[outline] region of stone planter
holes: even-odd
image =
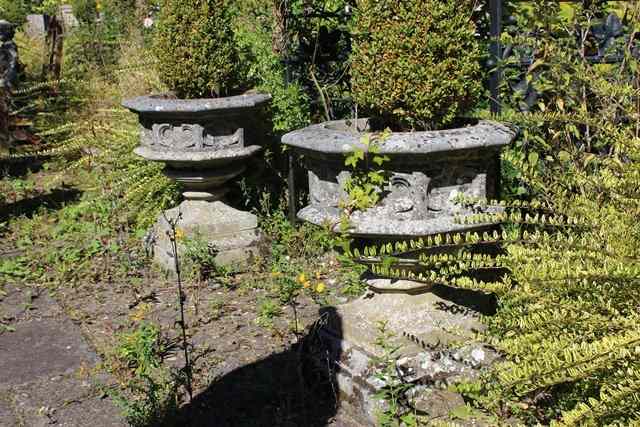
[[[445,420],[451,411],[464,406],[463,398],[447,389],[458,380],[475,378],[497,358],[495,352],[474,340],[475,332],[483,328],[478,315],[490,313],[492,300],[480,294],[410,281],[378,278],[366,281],[371,291],[359,299],[333,308],[323,318],[324,325],[319,329],[320,343],[314,351],[321,366],[329,366],[334,373],[342,404],[361,425],[376,425],[376,413],[386,405],[375,396],[386,384],[375,376],[374,361],[382,354],[375,345],[378,321],[387,321],[387,331],[395,336],[391,343],[400,347],[397,368],[406,381],[415,383],[407,396],[416,412]],[[444,233],[461,232],[494,226],[490,224],[463,224],[458,218],[475,212],[455,202],[459,195],[492,200],[498,196],[500,166],[499,151],[514,139],[516,132],[500,123],[481,121],[468,127],[430,132],[394,133],[379,145],[380,153],[390,158],[382,167],[391,175],[379,205],[364,211],[353,212],[349,218],[349,234],[370,241],[401,240]],[[281,141],[302,157],[309,176],[309,204],[297,213],[298,218],[319,225],[330,225],[338,232],[343,214],[340,203],[348,197],[342,189],[351,172],[345,165],[345,156],[359,149],[367,151],[361,140],[364,132],[370,131],[367,119],[356,122],[336,121],[311,126],[285,135]]]
[[[453,201],[459,195],[491,199],[497,197],[499,181],[499,150],[514,139],[515,131],[497,122],[481,121],[474,125],[451,130],[404,133],[394,133],[380,145],[381,153],[391,159],[382,167],[392,174],[380,205],[363,212],[356,212],[351,215],[349,233],[355,236],[375,238],[403,238],[466,230],[477,227],[456,223],[456,216],[473,213],[463,209]],[[309,204],[298,213],[298,218],[319,225],[332,224],[338,231],[342,210],[338,207],[345,196],[342,187],[350,173],[344,162],[346,155],[364,147],[360,141],[363,133],[369,131],[368,119],[362,119],[355,123],[335,121],[310,126],[283,136],[282,142],[304,157],[304,166],[309,170]]]
[[[207,240],[216,254],[216,263],[220,265],[240,267],[256,252],[259,236],[256,217],[248,212],[239,211],[223,203],[223,198],[228,190],[225,184],[245,171],[247,160],[261,150],[261,143],[264,135],[261,131],[261,110],[270,102],[271,96],[262,94],[247,94],[224,98],[188,100],[170,98],[164,95],[140,97],[124,101],[122,105],[138,115],[141,128],[141,142],[135,153],[148,160],[165,163],[165,174],[182,185],[184,200],[179,207],[167,211],[160,216],[154,229],[154,259],[166,269],[173,270],[174,264],[167,235],[168,225],[166,219],[182,215],[178,226],[188,238],[198,237]]]

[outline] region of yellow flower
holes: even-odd
[[[323,282],[321,282],[316,285],[316,289],[315,289],[317,293],[321,293],[325,291],[326,287],[325,283]]]
[[[309,281],[306,281],[302,283],[302,284],[305,289],[310,287],[311,285]]]
[[[298,277],[297,276],[297,281],[301,284],[303,284],[308,281],[307,280],[305,273],[300,273]]]
[[[143,303],[138,306],[133,312],[129,314],[129,317],[132,321],[136,322],[140,322],[144,320],[149,312],[151,311],[151,308],[149,304],[145,303]]]
[[[321,277],[321,274],[319,271],[315,273],[315,277],[318,281]]]
[[[180,240],[184,239],[185,235],[184,230],[179,228],[176,228],[175,235],[175,239],[179,241]]]

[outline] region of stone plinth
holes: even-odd
[[[380,189],[381,199],[379,205],[365,211],[355,211],[349,218],[349,234],[369,238],[406,238],[483,228],[477,225],[460,224],[456,217],[472,214],[471,209],[460,206],[456,201],[459,195],[473,198],[492,199],[498,196],[500,162],[499,155],[501,149],[515,138],[515,131],[504,125],[489,121],[481,121],[473,125],[457,129],[423,132],[395,132],[379,144],[379,153],[390,159],[381,166],[390,176],[387,186]],[[304,157],[304,165],[309,172],[309,204],[297,213],[300,219],[319,225],[333,224],[336,231],[341,231],[343,211],[340,207],[347,198],[343,185],[352,173],[345,165],[345,157],[357,150],[367,151],[367,147],[360,141],[365,134],[374,130],[366,118],[356,122],[342,121],[326,122],[289,133],[282,138],[282,142]]]
[[[193,200],[186,200],[180,205],[161,214],[154,228],[154,236],[153,255],[156,262],[166,270],[175,272],[175,264],[171,242],[167,233],[172,231],[166,219],[172,221],[180,215],[177,227],[180,234],[193,239],[201,239],[206,242],[214,255],[216,265],[226,266],[235,270],[244,270],[253,257],[258,254],[260,238],[260,233],[257,227],[257,217],[250,213],[237,210],[219,201],[212,202]],[[179,259],[184,260],[184,244],[178,241],[178,251]]]
[[[336,307],[323,316],[324,324],[319,333],[322,343],[315,356],[326,369],[327,361],[335,370],[335,378],[340,394],[341,405],[365,426],[376,426],[377,415],[386,405],[374,395],[387,384],[376,377],[377,368],[375,358],[382,355],[382,349],[374,344],[378,336],[379,321],[387,321],[387,330],[395,335],[389,342],[400,347],[397,364],[398,371],[406,382],[414,384],[408,395],[414,409],[420,414],[444,420],[456,407],[465,405],[460,395],[448,391],[448,386],[464,379],[474,379],[497,358],[495,352],[482,344],[474,341],[474,334],[484,328],[479,319],[479,307],[469,307],[465,300],[475,301],[475,294],[465,294],[453,298],[440,287],[433,292],[416,295],[397,293],[370,293],[355,301]],[[328,353],[331,360],[325,360]]]

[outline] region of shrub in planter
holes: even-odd
[[[466,229],[454,219],[464,210],[456,201],[460,195],[483,199],[498,197],[499,150],[514,138],[513,130],[495,122],[459,120],[478,103],[482,90],[479,44],[475,37],[472,2],[468,0],[357,0],[354,28],[354,50],[352,56],[352,94],[361,109],[360,117],[371,114],[368,119],[333,121],[311,126],[285,135],[282,142],[304,156],[305,167],[309,170],[310,203],[297,214],[299,218],[317,224],[343,224],[345,210],[349,217],[349,234],[367,237],[422,236]],[[368,133],[381,131],[387,127],[395,132],[371,145],[372,138]]]
[[[162,7],[154,42],[154,49],[159,61],[159,70],[165,83],[181,98],[194,98],[217,97],[230,95],[241,83],[238,53],[235,46],[230,13],[227,6],[228,0],[167,0]]]
[[[439,0],[359,0],[356,17],[352,63],[352,91],[356,103],[374,115],[383,119],[384,124],[397,129],[439,129],[453,125],[454,121],[476,104],[482,91],[479,44],[475,37],[475,27],[471,18],[473,2],[466,0],[445,1]]]
[[[230,0],[168,0],[163,3],[154,44],[160,73],[173,94],[144,96],[125,101],[123,105],[138,114],[141,127],[141,145],[134,151],[145,159],[166,164],[165,174],[182,185],[185,201],[177,208],[167,211],[159,218],[154,230],[154,253],[156,261],[167,269],[175,269],[174,259],[170,255],[173,248],[166,231],[171,231],[171,222],[180,218],[180,228],[187,239],[199,234],[215,252],[215,266],[242,267],[257,251],[260,234],[257,229],[257,219],[253,214],[237,210],[223,203],[223,198],[230,189],[228,183],[251,167],[246,164],[252,156],[261,150],[266,134],[262,112],[271,99],[270,95],[244,92],[243,75],[231,25]],[[184,244],[178,247],[179,252],[184,252]]]

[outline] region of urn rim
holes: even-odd
[[[183,114],[188,113],[196,114],[200,113],[221,112],[230,110],[251,109],[260,107],[269,103],[272,98],[270,94],[256,93],[252,93],[226,97],[214,98],[187,99],[173,98],[168,97],[167,93],[140,96],[124,100],[122,106],[138,114]]]
[[[465,127],[433,131],[394,132],[384,141],[379,144],[380,154],[400,154],[421,155],[442,152],[463,150],[498,149],[511,143],[516,135],[516,130],[504,124],[495,121],[485,120],[480,120],[476,123]],[[359,141],[366,132],[353,130],[353,124],[357,121],[343,120],[338,120],[316,124],[285,134],[281,140],[283,144],[307,153],[316,153],[342,155],[358,150],[367,151],[367,147]],[[357,123],[358,129],[365,129],[370,119],[358,119]]]
[[[150,161],[169,163],[191,163],[195,165],[198,163],[225,162],[236,161],[247,158],[262,150],[262,146],[252,145],[241,148],[231,148],[215,150],[187,151],[167,151],[155,150],[147,146],[139,146],[134,149],[134,153]]]

